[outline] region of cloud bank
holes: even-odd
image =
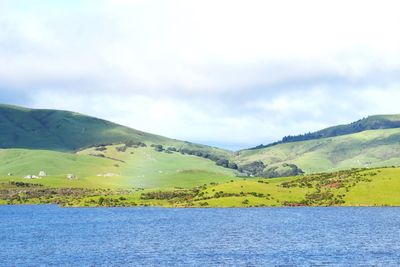
[[[187,1],[101,0],[73,1],[10,1],[0,1],[0,101],[33,107],[67,109],[109,119],[135,128],[176,138],[236,149],[273,141],[289,134],[297,134],[318,129],[338,123],[346,123],[376,113],[400,113],[397,101],[400,96],[400,36],[397,32],[400,22],[398,1],[318,1],[314,0],[296,1],[285,0],[281,1]]]

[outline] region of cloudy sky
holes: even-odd
[[[282,0],[278,1],[228,0],[80,0],[0,0],[0,102],[38,108],[51,108],[71,110],[111,120],[138,129],[176,138],[234,149],[242,148],[275,141],[285,135],[303,133],[339,123],[345,123],[373,114],[400,113],[400,1],[366,0]]]

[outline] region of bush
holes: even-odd
[[[261,176],[269,178],[282,177],[291,176],[295,176],[304,174],[304,173],[298,166],[294,164],[289,164],[285,163],[280,167],[274,167],[270,168],[263,172]]]
[[[128,147],[147,147],[147,145],[145,143],[141,142],[136,142],[132,140],[128,140],[130,141],[125,142],[125,145]]]
[[[227,168],[228,168],[229,164],[229,160],[223,159],[219,159],[216,163],[216,165],[221,166]]]
[[[152,145],[153,148],[154,146],[155,151],[160,152],[164,151],[164,149],[162,145]]]
[[[228,168],[232,169],[236,169],[234,170],[238,169],[238,167],[236,163],[231,162],[228,164]]]
[[[240,172],[248,174],[255,176],[260,176],[263,172],[266,166],[265,166],[263,162],[259,161],[255,161],[245,165],[241,166],[238,168]]]
[[[127,148],[127,146],[125,145],[118,147],[115,148],[117,152],[125,152]]]
[[[177,149],[174,147],[169,147],[168,146],[167,151],[173,152],[177,152]]]

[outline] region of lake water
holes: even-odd
[[[308,266],[312,265],[333,266],[400,266],[400,208],[271,208],[227,209],[175,209],[153,208],[60,208],[49,204],[49,206],[0,206],[0,266],[193,266]]]

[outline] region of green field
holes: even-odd
[[[253,206],[363,206],[400,206],[400,168],[379,168],[377,169],[371,169],[344,171],[330,174],[319,174],[300,177],[293,177],[269,179],[249,179],[230,182],[208,187],[203,191],[206,198],[211,197],[209,199],[194,201],[195,205],[202,203],[207,202],[209,207],[230,207]],[[247,199],[248,203],[243,202]]]
[[[46,172],[47,176],[40,179],[32,179],[48,186],[61,187],[110,188],[129,188],[133,187],[148,188],[157,188],[161,187],[168,188],[179,187],[188,188],[211,182],[221,182],[233,179],[235,176],[232,170],[216,166],[213,161],[199,157],[181,154],[176,152],[170,154],[155,151],[152,147],[129,148],[124,152],[117,152],[114,146],[110,146],[102,153],[105,157],[91,156],[93,149],[84,150],[76,154],[39,150],[13,149],[0,149],[0,170],[1,176],[0,181],[27,181],[22,178],[28,175],[37,175],[42,170]],[[74,174],[78,179],[67,179],[67,174]],[[6,176],[9,172],[13,176]]]
[[[66,206],[153,206],[176,207],[269,207],[292,206],[400,206],[400,168],[378,168],[374,169],[356,169],[337,172],[291,177],[267,179],[257,178],[241,178],[230,176],[217,176],[213,179],[200,179],[201,183],[196,182],[203,173],[194,171],[192,176],[183,176],[164,177],[160,174],[158,180],[166,179],[170,181],[166,187],[162,182],[159,187],[139,188],[127,184],[129,179],[116,178],[113,182],[93,182],[100,177],[93,177],[81,180],[69,181],[61,177],[47,177],[35,180],[4,178],[0,179],[0,204],[28,204],[55,203]],[[172,187],[175,182],[181,184],[182,179],[188,179],[188,187]],[[107,177],[113,179],[116,177]]]

